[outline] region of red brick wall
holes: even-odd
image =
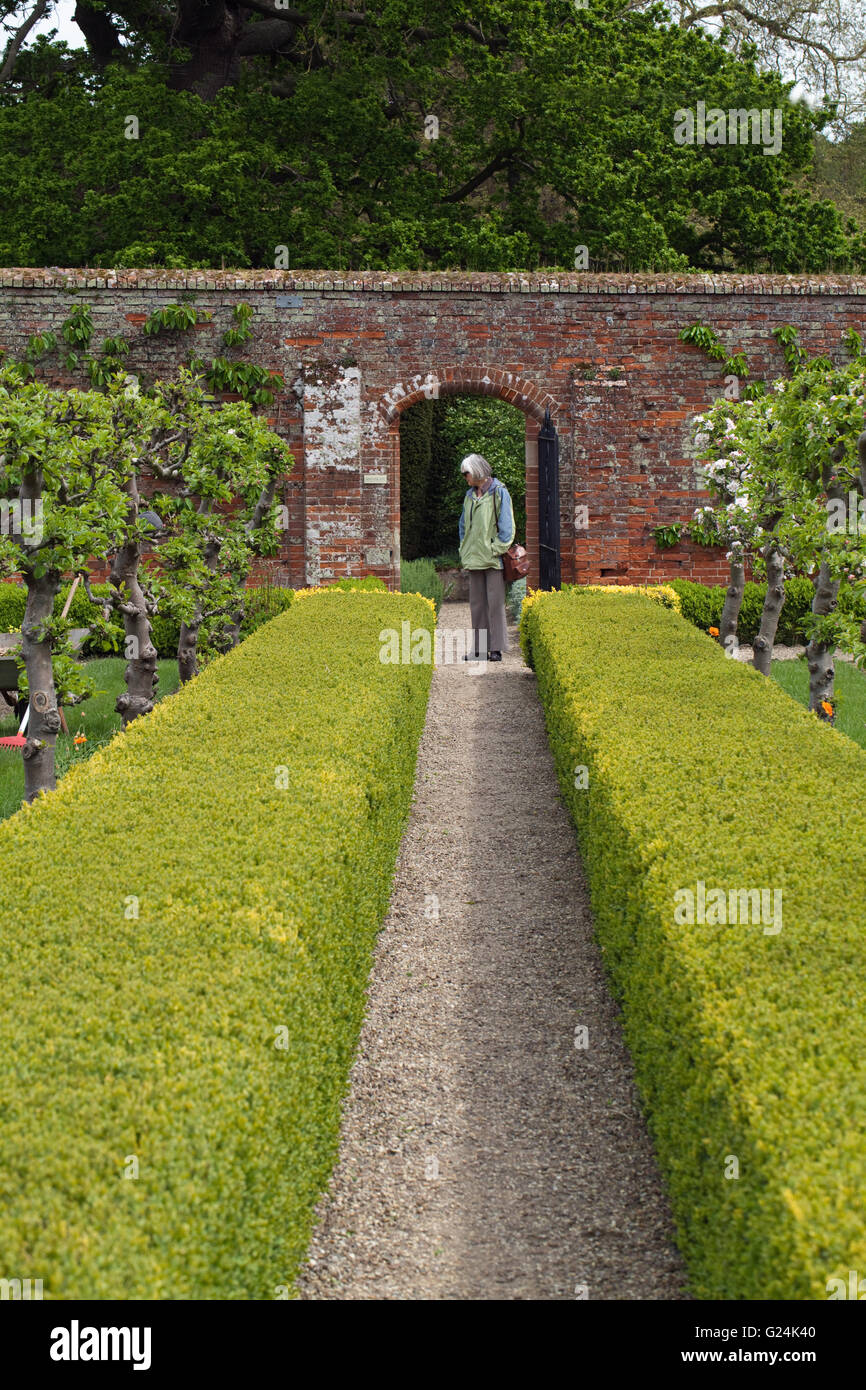
[[[122,333],[130,340],[129,371],[152,375],[170,372],[194,348],[204,358],[224,353],[221,341],[235,303],[245,298],[255,310],[245,356],[284,375],[288,388],[270,413],[291,443],[297,465],[278,498],[287,508],[288,524],[275,567],[283,581],[298,585],[348,574],[378,573],[394,584],[399,560],[399,413],[420,399],[450,392],[498,395],[523,410],[527,419],[527,544],[537,579],[537,431],[547,406],[560,435],[563,580],[622,582],[685,576],[721,583],[725,576],[724,557],[688,543],[659,552],[650,533],[657,526],[687,519],[704,498],[696,485],[689,436],[690,420],[724,390],[720,366],[678,339],[681,328],[699,319],[714,328],[729,351],[746,350],[754,376],[778,376],[785,364],[770,332],[781,324],[794,323],[806,350],[842,357],[844,329],[866,327],[866,281],[863,277],[538,275],[293,272],[0,271],[0,344],[16,354],[36,330],[57,329],[74,304],[87,302],[93,311],[96,349],[104,336]],[[214,316],[193,333],[143,335],[143,316],[183,297]],[[586,529],[575,524],[584,504],[590,515]]]

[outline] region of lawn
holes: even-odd
[[[861,746],[866,749],[866,674],[848,662],[838,661],[836,665],[835,700],[836,716],[836,727]],[[808,694],[809,676],[805,658],[801,657],[795,660],[783,661],[772,661],[771,676],[790,695],[807,708],[809,703]]]
[[[56,769],[59,778],[73,762],[81,761],[97,748],[108,742],[120,728],[120,716],[114,712],[115,699],[124,688],[123,675],[126,663],[123,658],[112,657],[93,660],[86,665],[95,685],[97,693],[80,705],[64,710],[70,733],[68,737],[61,733],[57,740]],[[19,750],[0,748],[0,819],[4,819],[20,808],[24,791],[23,761]],[[176,660],[165,659],[158,662],[159,678],[158,697],[171,693],[178,688],[179,680]],[[0,736],[17,733],[18,723],[14,716],[0,722]],[[86,743],[75,746],[73,740],[78,733],[86,737]]]

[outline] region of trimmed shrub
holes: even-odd
[[[431,559],[425,558],[401,562],[401,591],[405,593],[415,593],[427,597],[434,604],[437,617],[444,599],[444,585]]]
[[[617,596],[628,595],[640,595],[655,603],[679,613],[680,609],[680,600],[672,585],[578,585],[564,584],[560,591],[579,598],[588,595],[605,594]],[[526,665],[533,666],[529,629],[522,621],[523,614],[527,612],[530,605],[545,591],[533,590],[530,594],[529,601],[523,605],[520,615],[521,623],[519,631],[522,651]]]
[[[542,594],[524,605],[524,619],[564,798],[574,819],[590,885],[597,934],[616,991],[623,1001],[626,1034],[696,1295],[703,1299],[826,1299],[828,1279],[866,1268],[862,1197],[866,1181],[861,1119],[866,1110],[866,1059],[851,1030],[866,998],[861,886],[866,876],[866,811],[863,804],[866,754],[842,734],[798,706],[775,683],[735,660],[673,613],[635,596]],[[712,888],[781,890],[782,926],[676,924],[676,893]],[[739,1178],[725,1179],[731,1155],[738,1159]]]
[[[262,586],[246,590],[244,597],[244,617],[240,628],[242,639],[258,629],[261,625],[289,609],[294,601],[294,589],[267,584]]]
[[[432,667],[380,663],[378,633],[405,620],[432,629],[433,611],[423,599],[391,594],[330,591],[294,605],[63,777],[56,790],[0,825],[0,852],[17,886],[0,926],[0,1048],[7,1061],[0,1132],[0,1248],[6,1270],[43,1279],[46,1299],[270,1299],[291,1280],[307,1246],[314,1208],[335,1158],[343,1096],[362,1018],[372,945],[388,901],[395,857],[409,804]]]
[[[673,579],[667,583],[680,597],[682,616],[705,632],[711,626],[719,626],[726,593],[725,586],[708,586],[692,581]],[[815,588],[809,577],[797,576],[786,582],[785,598],[777,632],[777,641],[788,646],[806,643],[805,618],[810,613]],[[743,601],[738,624],[738,640],[745,645],[751,645],[760,627],[761,615],[766,593],[766,583],[749,582],[745,584]],[[840,589],[839,608],[862,618],[866,612],[862,594],[845,584]]]
[[[726,589],[722,586],[709,586],[697,582],[681,579],[670,579],[667,585],[677,593],[680,600],[682,617],[706,633],[711,626],[719,627],[725,598]]]
[[[526,578],[522,577],[511,583],[508,587],[506,597],[506,607],[509,615],[514,622],[519,622],[523,602],[527,596],[527,583]]]
[[[579,595],[600,593],[631,594],[643,595],[652,601],[679,613],[681,609],[680,600],[672,583],[650,585],[618,585],[586,584],[582,585],[562,584],[562,590]]]
[[[11,632],[19,630],[25,614],[26,592],[24,586],[9,582],[2,582],[0,586],[0,632]]]
[[[345,591],[387,591],[387,585],[381,577],[369,574],[359,578],[342,578],[335,581],[329,581],[326,587],[339,589]]]

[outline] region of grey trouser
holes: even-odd
[[[471,619],[474,635],[475,650],[483,657],[487,651],[509,651],[509,645],[505,608],[505,585],[503,569],[484,569],[480,570],[469,570],[469,592]]]

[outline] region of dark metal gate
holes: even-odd
[[[543,590],[561,589],[559,474],[559,440],[547,408],[538,439],[539,529],[539,587]]]

